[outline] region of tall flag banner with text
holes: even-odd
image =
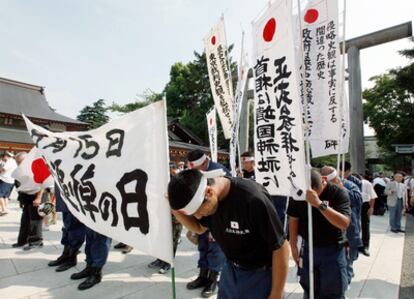
[[[341,74],[338,27],[339,29],[338,16],[338,4],[337,0],[309,0],[301,14],[302,33],[301,34],[303,54],[301,66],[301,93],[305,106],[308,111],[308,136],[310,141],[313,157],[318,157],[328,155],[333,149],[337,153],[339,149],[339,140],[341,132],[342,117],[341,108],[341,95],[342,83],[340,82]]]
[[[233,96],[233,90],[230,69],[228,63],[228,55],[224,24],[224,20],[222,17],[215,27],[211,31],[204,41],[205,47],[208,71],[211,89],[214,101],[222,126],[224,135],[227,140],[231,137],[232,112]]]
[[[298,89],[297,74],[294,46],[292,19],[292,2],[285,0],[281,0],[273,2],[259,19],[253,23],[253,41],[254,45],[253,54],[253,69],[255,84],[254,88],[255,94],[254,98],[255,120],[254,144],[256,167],[256,175],[257,181],[264,185],[271,195],[279,195],[292,196],[296,199],[304,199],[306,187],[306,178],[302,120],[301,100]]]
[[[64,201],[74,216],[91,229],[116,240],[125,243],[156,257],[171,263],[173,259],[172,246],[172,232],[170,208],[164,195],[167,189],[169,174],[168,144],[165,102],[160,101],[133,112],[91,131],[54,133],[34,124],[24,116],[27,128],[38,150],[45,159],[60,190]]]
[[[341,138],[339,141],[336,139],[326,141],[331,143],[314,143],[312,149],[312,153],[314,157],[330,155],[338,154],[338,149],[340,154],[344,154],[348,153],[349,149],[350,127],[349,120],[350,122],[349,107],[349,101],[348,96],[345,89],[344,92],[342,106],[341,129]]]
[[[208,132],[210,145],[211,154],[211,158],[213,162],[217,162],[217,155],[218,157],[217,148],[217,129],[216,114],[216,110],[214,106],[213,107],[206,115],[208,128]]]
[[[239,138],[239,125],[241,104],[244,96],[245,89],[247,82],[247,77],[249,65],[248,66],[247,56],[244,52],[244,32],[243,35],[241,45],[241,55],[240,60],[238,66],[238,80],[236,88],[236,95],[233,104],[232,108],[233,116],[233,120],[231,128],[231,134],[229,150],[230,162],[231,172],[233,176],[236,176],[236,161],[237,153]]]

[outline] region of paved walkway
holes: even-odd
[[[170,275],[161,275],[145,266],[154,259],[137,250],[125,255],[118,251],[111,250],[108,261],[103,270],[104,274],[103,281],[91,289],[81,292],[76,289],[79,282],[70,280],[69,276],[85,266],[83,253],[79,255],[79,261],[78,266],[65,272],[57,273],[51,268],[47,266],[48,261],[55,259],[61,252],[60,238],[61,221],[56,225],[51,226],[51,230],[44,232],[44,247],[26,252],[20,249],[15,249],[10,246],[16,241],[19,224],[20,212],[15,200],[12,200],[9,214],[0,218],[0,298],[5,299],[20,298],[41,299],[48,298],[80,298],[84,297],[101,299],[108,298],[145,298],[158,299],[172,298],[171,291]],[[354,263],[356,274],[350,289],[346,294],[347,298],[373,298],[398,299],[404,241],[404,234],[389,233],[387,223],[388,217],[381,217],[373,216],[371,230],[371,257],[362,256]],[[178,249],[176,261],[176,279],[177,299],[200,298],[200,290],[188,291],[185,286],[190,279],[195,278],[198,272],[195,267],[198,255],[195,247],[185,237],[183,232],[182,241]],[[302,291],[295,276],[296,268],[291,260],[288,282],[286,286],[286,294],[289,299],[302,298]]]

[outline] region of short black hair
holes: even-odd
[[[341,172],[343,169],[345,172],[350,170],[351,168],[351,163],[347,161],[345,161],[343,166],[341,162],[340,164],[340,168]]]
[[[312,169],[311,172],[311,188],[313,189],[317,189],[321,186],[322,182],[322,178],[320,172],[315,169]]]
[[[199,170],[195,169],[190,169],[179,172],[176,176],[172,177],[168,185],[168,196],[170,207],[174,210],[179,210],[185,207],[190,201],[196,192],[203,174]]]
[[[194,161],[200,158],[204,155],[204,152],[198,149],[194,149],[196,150],[193,150],[189,152],[188,151],[187,157],[188,161]]]
[[[254,157],[254,156],[251,152],[247,151],[243,153],[242,152],[241,157]]]

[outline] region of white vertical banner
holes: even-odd
[[[332,146],[339,145],[339,137],[341,133],[342,118],[341,120],[341,91],[342,87],[341,78],[341,65],[339,45],[339,39],[338,4],[337,0],[313,0],[308,2],[301,14],[299,19],[302,25],[301,39],[303,44],[303,60],[300,65],[304,69],[300,71],[305,78],[302,77],[301,86],[301,93],[306,107],[308,111],[308,131],[313,157],[325,156],[330,154]]]
[[[231,172],[233,176],[236,176],[236,161],[239,139],[239,129],[240,111],[241,105],[244,95],[245,88],[247,83],[247,76],[249,65],[248,66],[247,56],[244,52],[244,31],[242,35],[241,48],[241,53],[240,60],[238,64],[238,79],[236,89],[236,95],[232,107],[233,116],[233,120],[231,128],[231,134],[229,150]]]
[[[25,118],[28,130],[40,154],[44,157],[61,192],[62,197],[72,214],[88,227],[102,234],[127,244],[170,263],[173,261],[171,212],[168,202],[164,197],[169,179],[168,143],[165,101],[160,101],[125,115],[92,131],[54,133],[34,124]]]
[[[233,92],[230,69],[228,63],[228,57],[227,46],[224,23],[224,18],[221,18],[219,22],[213,27],[211,31],[204,40],[206,55],[208,71],[211,89],[214,101],[222,126],[224,135],[226,139],[229,139],[231,135],[231,128],[233,113],[232,115]]]
[[[209,142],[210,144],[211,158],[213,162],[217,162],[218,151],[217,146],[217,127],[216,114],[216,110],[214,106],[213,107],[206,115],[208,128]]]
[[[257,181],[263,184],[272,195],[289,195],[297,199],[304,199],[306,187],[306,173],[302,121],[301,99],[299,94],[297,76],[297,63],[295,59],[292,16],[292,2],[285,0],[279,0],[273,2],[258,20],[253,23],[253,57],[255,88],[254,106],[255,114],[255,125],[254,144],[256,167],[256,175]]]
[[[344,154],[348,153],[349,149],[350,127],[349,120],[350,122],[349,107],[349,101],[348,96],[345,90],[342,101],[341,130],[341,139],[338,140],[338,138],[329,140],[329,139],[324,140],[324,142],[318,142],[314,140],[311,140],[312,152],[312,157],[318,157],[337,154]]]

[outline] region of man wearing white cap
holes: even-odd
[[[209,231],[206,231],[200,235],[198,245],[199,255],[198,266],[200,270],[199,276],[193,281],[187,284],[187,289],[194,289],[203,287],[202,294],[203,297],[208,297],[214,294],[217,287],[217,282],[218,276],[225,262],[225,257],[220,247],[214,239]],[[189,169],[195,169],[203,171],[211,171],[220,169],[224,171],[226,175],[231,176],[229,170],[219,163],[216,163],[210,160],[205,153],[200,150],[191,150],[187,156]]]
[[[277,217],[275,209],[270,200],[270,196],[263,186],[252,181],[240,178],[225,177],[209,172],[203,173],[195,169],[190,169],[180,173],[171,180],[168,186],[168,199],[173,212],[177,219],[190,230],[200,234],[205,232],[208,228],[226,255],[227,261],[221,274],[218,295],[219,299],[268,299],[283,298],[283,290],[287,278],[289,250],[280,222]]]

